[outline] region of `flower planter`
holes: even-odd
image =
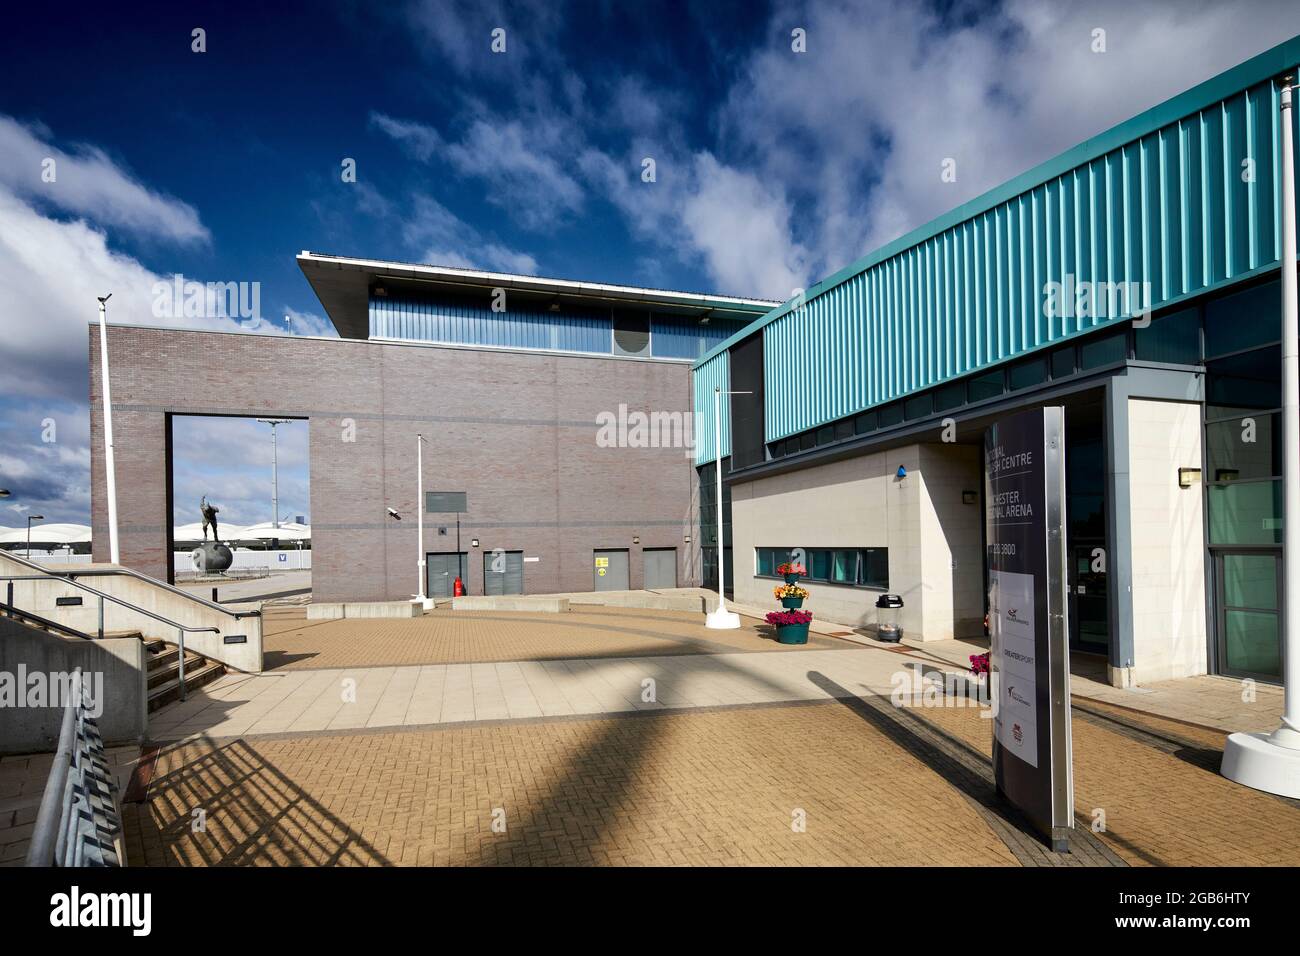
[[[776,631],[778,642],[789,645],[806,644],[808,639],[809,624],[800,625],[785,625],[777,626]]]
[[[801,608],[803,604],[804,599],[800,597],[786,597],[781,599],[781,603],[784,608],[791,609]]]

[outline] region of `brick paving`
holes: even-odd
[[[1215,733],[1088,705],[1074,719],[1076,798],[1080,831],[1069,858],[1045,852],[990,792],[991,723],[974,708],[892,708],[884,698],[873,698],[645,713],[621,717],[578,717],[464,724],[444,728],[196,740],[163,748],[145,803],[124,807],[130,859],[152,865],[273,864],[413,865],[750,864],[795,865],[1300,865],[1300,846],[1280,835],[1300,832],[1300,805],[1234,785],[1218,775]],[[1106,811],[1106,831],[1094,836],[1088,827],[1098,806]],[[206,831],[192,832],[195,808],[206,811]],[[805,811],[806,831],[791,829],[796,810]],[[493,832],[494,811],[506,832]]]
[[[803,649],[856,648],[858,644],[811,633],[807,646],[780,645],[761,622],[745,617],[738,631],[707,630],[700,613],[584,606],[565,613],[435,611],[416,619],[349,619],[334,621],[307,621],[303,608],[267,610],[264,620],[264,649],[266,668],[277,670],[457,663],[746,652],[797,651]]]

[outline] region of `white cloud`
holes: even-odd
[[[410,211],[401,225],[403,240],[415,251],[421,262],[464,268],[482,269],[534,275],[538,274],[538,263],[531,255],[515,250],[485,237],[473,226],[458,217],[435,199],[425,195],[415,195],[409,202]]]
[[[559,120],[559,114],[548,112],[547,116],[531,115],[521,119],[508,119],[498,116],[470,121],[460,138],[448,141],[437,129],[414,121],[397,119],[378,113],[371,114],[371,124],[403,145],[410,153],[423,162],[441,161],[450,165],[460,176],[481,181],[486,188],[486,200],[506,212],[519,227],[536,230],[547,228],[583,209],[584,189],[568,171],[562,143],[573,138],[559,132],[572,126],[568,120]]]
[[[138,234],[184,242],[209,241],[210,235],[193,206],[150,190],[121,169],[97,147],[73,144],[67,151],[50,143],[47,129],[24,126],[11,117],[0,114],[0,186],[15,195],[78,216],[86,216],[106,227],[118,227]],[[54,182],[44,181],[52,174]]]
[[[801,209],[793,234],[814,250],[818,275],[828,274],[851,260],[1081,142],[1300,31],[1300,8],[1292,2],[1264,2],[1245,15],[1240,8],[1198,0],[1163,6],[1119,1],[1082,5],[1016,0],[1000,8],[958,7],[945,18],[918,4],[816,3],[774,17],[767,44],[750,60],[721,111],[720,135],[737,147],[727,158],[751,169],[765,182],[787,183]],[[792,54],[788,36],[791,21],[807,27],[808,53]],[[941,182],[941,164],[947,157],[957,161],[957,182]],[[1093,53],[1093,29],[1105,28],[1107,53]]]

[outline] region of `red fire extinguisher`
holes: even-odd
[[[465,590],[463,582],[461,578],[458,576],[454,579],[453,590],[453,596],[459,597],[465,595]]]

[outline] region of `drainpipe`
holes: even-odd
[[[1280,94],[1282,162],[1281,202],[1282,246],[1281,254],[1283,393],[1284,570],[1282,647],[1284,703],[1281,725],[1270,734],[1233,733],[1227,740],[1222,765],[1223,776],[1255,789],[1300,799],[1300,356],[1297,351],[1300,325],[1297,315],[1297,250],[1292,96],[1293,76],[1284,77]]]

